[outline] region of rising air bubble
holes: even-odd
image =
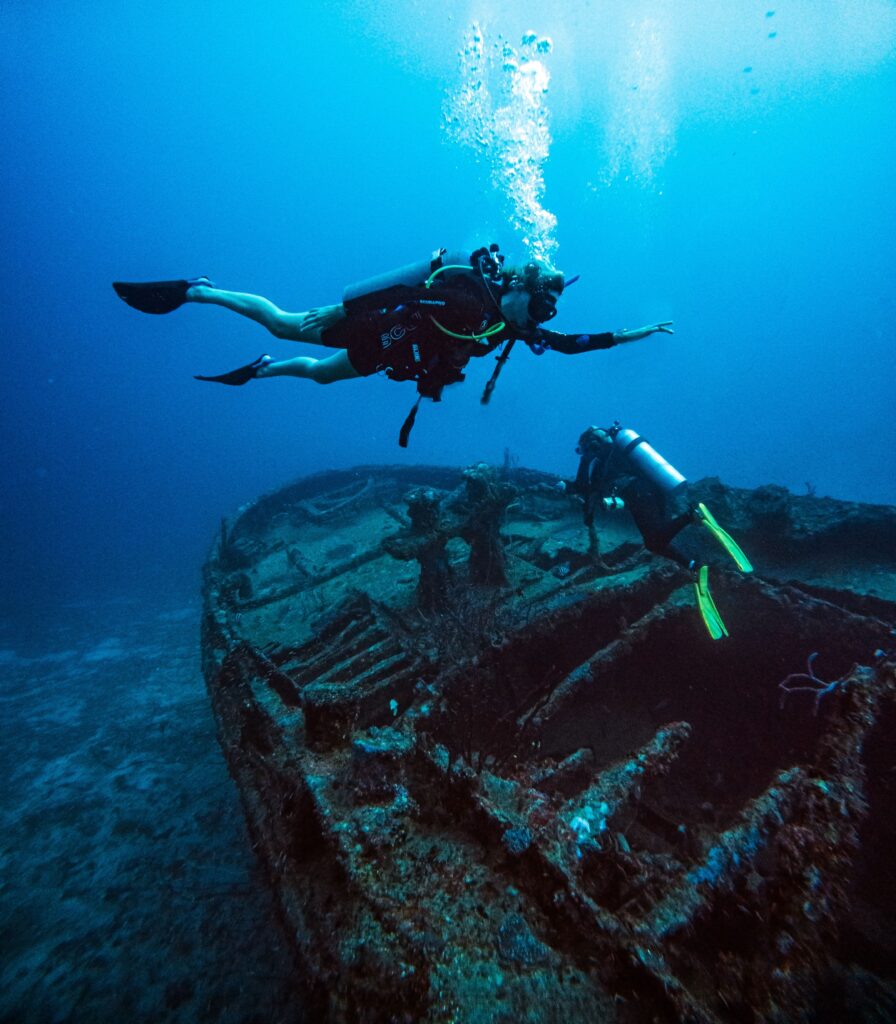
[[[443,112],[442,127],[451,139],[471,148],[489,164],[492,185],[507,199],[511,224],[519,232],[532,255],[550,259],[557,249],[555,216],[543,207],[544,183],[543,168],[548,156],[551,142],[546,98],[550,82],[550,74],[541,57],[552,52],[552,41],[531,31],[525,32],[518,50],[500,37],[487,48],[480,25],[473,23],[460,53],[459,81],[447,98]]]
[[[674,148],[677,117],[674,105],[666,34],[661,23],[648,18],[632,25],[632,33],[624,58],[624,72],[617,75],[610,87],[609,117],[605,126],[606,148],[606,162],[601,175],[603,186],[608,187],[618,181],[625,182],[633,181],[641,188],[654,188],[657,175]]]

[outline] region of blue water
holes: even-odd
[[[327,4],[194,4],[28,3],[11,0],[0,6],[0,206],[2,339],[0,597],[9,658],[32,657],[53,623],[69,628],[72,602],[132,601],[159,614],[196,598],[201,562],[221,517],[260,492],[311,471],[360,463],[500,461],[507,447],[525,464],[569,475],[575,467],[574,442],[585,425],[619,419],[637,428],[690,479],[714,474],[739,487],[773,483],[853,500],[895,504],[896,237],[896,5],[887,0],[717,4],[692,2],[424,4],[421,0]],[[222,372],[266,352],[285,358],[302,350],[221,309],[191,306],[165,318],[141,316],[117,301],[109,282],[207,274],[223,287],[263,293],[288,310],[339,301],[344,284],[426,256],[437,246],[471,247],[497,240],[511,258],[527,251],[490,166],[443,129],[444,100],[463,84],[458,53],[476,19],[488,46],[517,45],[527,28],[548,37],[550,152],[543,166],[544,206],[556,216],[556,261],[583,279],[563,297],[553,328],[595,332],[674,319],[676,334],[577,358],[516,351],[488,409],[477,401],[493,360],[478,361],[439,406],[424,406],[406,453],[395,442],[415,390],[376,377],[323,387],[283,378],[234,389],[196,383],[192,374]],[[102,643],[111,626],[79,625],[84,642]],[[92,683],[76,673],[65,684],[75,691]]]
[[[3,598],[18,609],[98,589],[189,590],[218,516],[284,479],[323,467],[399,460],[458,462],[499,458],[507,445],[526,463],[568,473],[574,440],[584,425],[619,418],[643,431],[688,477],[716,474],[736,485],[775,483],[851,499],[895,502],[893,231],[896,227],[894,5],[870,0],[857,5],[822,3],[742,4],[725,16],[711,4],[494,4],[467,14],[421,4],[264,5],[260,16],[237,5],[4,4],[0,12],[3,134],[0,303],[5,359],[2,378]],[[191,374],[221,372],[267,351],[283,357],[298,350],[221,309],[190,308],[164,319],[139,316],[116,300],[110,281],[209,273],[223,287],[262,292],[290,310],[338,300],[345,283],[448,247],[498,240],[512,257],[525,252],[483,164],[450,140],[440,125],[443,99],[458,83],[458,51],[472,18],[482,18],[488,42],[502,33],[514,44],[529,25],[554,41],[547,103],[553,139],[545,169],[545,205],[557,215],[558,264],[583,277],[561,302],[559,330],[603,330],[674,318],[677,334],[578,358],[517,353],[487,411],[477,401],[492,361],[481,360],[439,408],[425,407],[406,454],[394,442],[414,388],[378,379],[322,387],[278,379],[237,391],[198,384]],[[601,180],[626,128],[617,118],[627,89],[647,88],[647,107],[633,115],[649,158],[652,134],[671,128],[670,150],[648,182],[623,170],[610,185]],[[656,36],[643,67],[635,55],[647,22]]]

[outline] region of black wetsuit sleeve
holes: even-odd
[[[575,480],[572,484],[567,484],[567,489],[584,497],[588,494],[590,479],[590,471],[593,460],[593,457],[589,455],[583,455],[580,460]]]
[[[587,452],[581,456],[573,491],[584,499],[584,523],[589,526],[593,524],[597,508],[600,502],[612,488],[612,484],[618,475],[613,466],[613,448],[608,446],[602,448],[598,453]]]
[[[537,341],[545,348],[565,354],[575,354],[611,348],[618,344],[612,332],[607,332],[596,334],[563,334],[541,329]]]

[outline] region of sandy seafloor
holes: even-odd
[[[216,1021],[238,1024],[299,1021],[298,998],[290,987],[292,963],[250,845],[236,791],[219,750],[200,668],[199,604],[165,604],[119,600],[96,603],[85,602],[24,628],[0,621],[0,699],[4,737],[0,748],[2,865],[0,873],[0,1016],[1,1022]]]

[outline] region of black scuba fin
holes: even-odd
[[[272,360],[269,355],[262,355],[251,363],[223,374],[215,376],[194,375],[194,379],[210,382],[214,382],[234,386],[239,386],[243,385],[256,377],[258,369]]]
[[[201,284],[212,286],[212,282],[206,276],[187,280],[144,282],[113,282],[113,287],[120,298],[131,307],[145,313],[154,314],[164,314],[174,311],[186,301],[186,291],[192,286]]]

